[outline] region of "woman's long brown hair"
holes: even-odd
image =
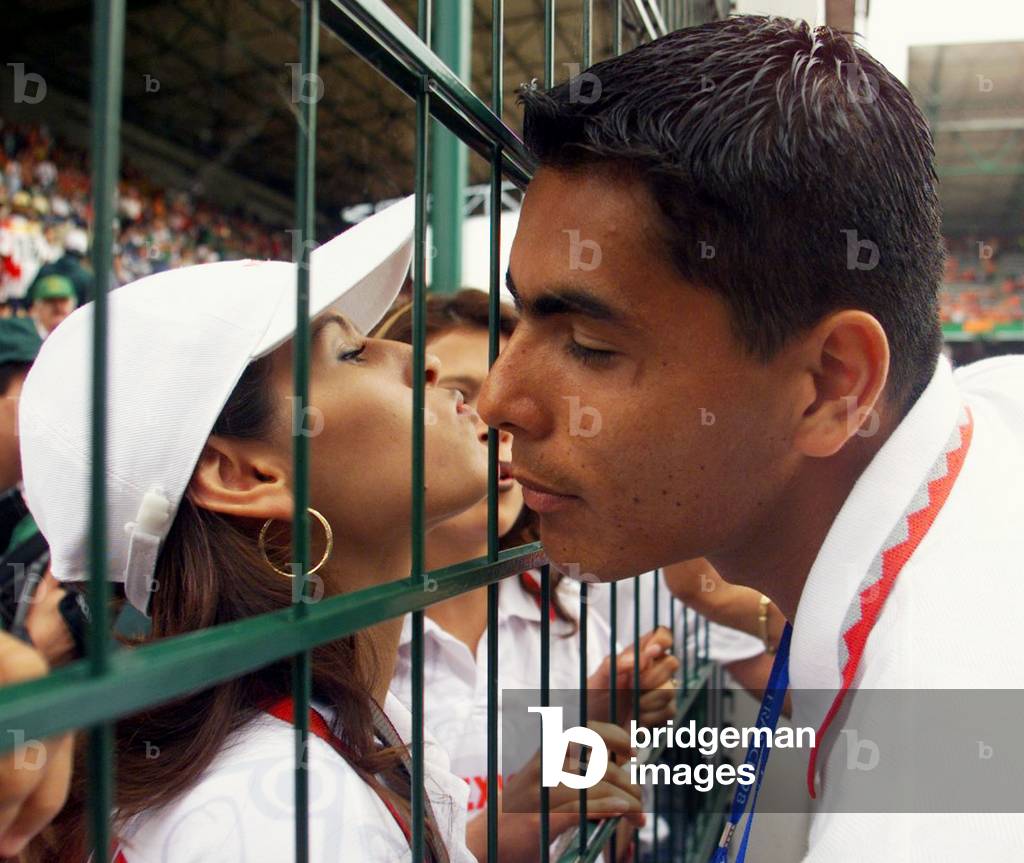
[[[116,723],[115,831],[131,817],[168,804],[197,784],[231,734],[261,713],[263,703],[291,693],[290,661],[284,661],[129,717]],[[197,507],[185,495],[156,565],[156,590],[151,597],[152,630],[145,643],[285,608],[292,603],[292,582],[268,568],[256,545],[257,525]],[[312,653],[313,696],[337,711],[333,731],[353,753],[346,758],[361,778],[409,819],[409,776],[400,768],[404,747],[380,748],[374,738],[370,689],[380,667],[366,636],[360,633],[318,646]],[[86,736],[76,740],[76,764],[69,801],[51,829],[32,845],[25,860],[49,863],[78,863],[88,858],[85,811],[87,794],[85,762]],[[265,438],[272,417],[268,357],[250,364],[210,433],[248,439]],[[428,818],[425,833],[428,848],[439,859],[440,840],[436,825]]]

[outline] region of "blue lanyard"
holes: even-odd
[[[779,643],[766,689],[757,715],[756,728],[768,727],[774,732],[780,715],[789,681],[788,668],[788,658],[792,627],[787,621]],[[755,777],[749,815],[735,863],[743,863],[753,822],[757,799],[770,751],[772,746],[754,743],[748,751],[744,763],[755,767]],[[739,785],[734,796],[730,814],[712,859],[711,863],[727,863],[728,848],[733,834],[746,809],[751,790],[751,785]]]

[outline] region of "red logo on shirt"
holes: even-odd
[[[480,810],[486,807],[488,796],[488,790],[487,775],[462,778],[469,785],[470,790],[467,809],[472,812]],[[496,779],[496,786],[499,793],[503,788],[503,777],[499,774]]]

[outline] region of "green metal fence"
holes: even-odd
[[[299,570],[292,608],[131,649],[112,645],[106,577],[105,504],[108,312],[105,291],[97,293],[94,325],[90,604],[92,610],[87,659],[0,693],[0,729],[20,729],[27,738],[43,738],[72,729],[89,729],[89,821],[96,862],[108,857],[113,790],[113,722],[120,717],[292,657],[295,716],[295,860],[308,860],[308,783],[304,758],[311,692],[310,649],[398,615],[412,614],[412,859],[423,860],[423,608],[471,589],[488,586],[488,740],[497,741],[498,631],[498,581],[531,568],[541,567],[542,704],[549,696],[551,582],[546,559],[539,543],[499,552],[497,520],[497,435],[489,432],[488,551],[486,557],[431,572],[424,571],[424,367],[429,123],[433,117],[487,160],[491,170],[490,275],[491,320],[496,323],[499,294],[500,195],[503,179],[525,187],[534,165],[515,132],[502,122],[503,0],[492,0],[492,91],[487,105],[430,50],[431,4],[420,0],[416,33],[379,0],[302,0],[300,22],[301,80],[316,74],[320,28],[333,32],[416,102],[414,295],[413,310],[414,387],[412,569],[409,579],[311,603],[306,601],[306,573],[309,567],[308,435],[294,434],[294,558]],[[93,266],[95,273],[111,273],[114,192],[118,171],[125,0],[97,0],[94,7],[92,96]],[[723,801],[713,797],[681,801],[667,788],[655,802],[655,817],[670,828],[665,838],[654,830],[654,859],[707,860],[718,832]],[[708,627],[703,623],[703,645],[691,660],[684,646],[678,718],[693,716],[703,723],[720,721],[719,670],[708,658]],[[303,100],[298,114],[295,219],[300,238],[314,238],[316,99]],[[644,39],[703,18],[711,4],[669,0],[631,0],[629,20],[640,21]],[[579,829],[559,861],[595,860],[608,843],[615,849],[617,818],[594,824],[581,816]],[[308,398],[310,333],[301,323],[295,335],[294,392],[302,405]],[[298,242],[297,320],[309,320],[309,242]],[[544,84],[554,84],[555,3],[544,0]],[[587,586],[583,584],[579,613],[581,708],[586,709]],[[700,623],[688,610],[677,615],[673,601],[670,622],[676,646],[685,645]],[[583,0],[582,65],[591,64],[593,1]],[[537,859],[547,861],[551,853],[546,789],[541,789],[542,813]],[[622,49],[625,0],[613,0],[612,41],[616,53]],[[498,746],[488,746],[488,800],[497,800]],[[488,857],[497,861],[498,811],[488,806]],[[617,643],[617,590],[611,586],[611,653]],[[498,355],[498,329],[491,323],[490,362]],[[0,752],[10,749],[18,738],[5,733],[0,739]],[[617,683],[613,663],[611,711],[615,716]],[[639,671],[633,686],[634,716],[638,709]],[[639,642],[640,617],[637,610],[631,638]]]

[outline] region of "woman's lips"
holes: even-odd
[[[515,486],[516,482],[512,474],[511,465],[508,461],[499,460],[498,467],[499,473],[497,487],[500,492],[504,492],[510,490]]]

